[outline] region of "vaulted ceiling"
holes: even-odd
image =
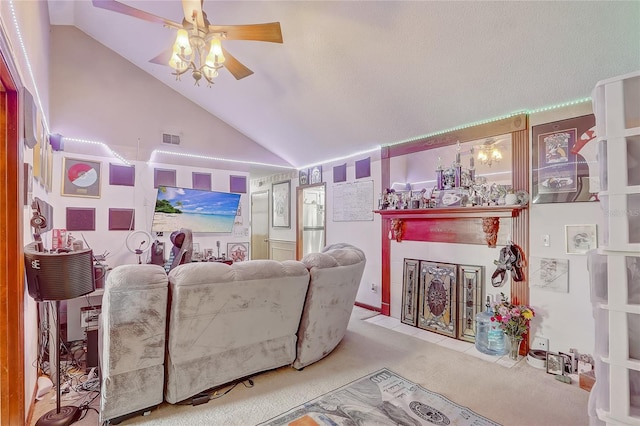
[[[92,6],[90,1],[48,0],[52,25],[73,25],[294,166],[298,166],[334,158],[518,111],[530,110],[589,96],[597,81],[640,69],[640,2],[586,2],[384,1],[204,1],[203,7],[212,25],[281,22],[284,44],[228,40],[222,45],[255,74],[237,81],[227,70],[222,70],[213,87],[196,86],[188,74],[177,82],[169,67],[148,62],[173,44],[176,30]],[[146,1],[121,1],[127,5],[180,23],[184,17],[180,0]]]

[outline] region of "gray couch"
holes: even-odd
[[[163,277],[162,268],[154,265],[128,265],[115,268],[107,279],[101,322],[104,348],[102,358],[110,359],[110,363],[102,367],[102,421],[144,410],[165,400],[170,403],[177,403],[206,390],[264,371],[288,365],[300,369],[319,360],[330,353],[344,337],[366,260],[362,251],[345,243],[326,247],[323,252],[308,255],[301,261],[252,260],[231,265],[213,262],[192,263],[179,266]],[[160,300],[150,309],[142,309],[150,288],[163,294],[164,306]],[[124,288],[131,288],[130,292],[116,304],[114,296]],[[157,346],[162,345],[163,356],[158,357]],[[123,333],[117,330],[123,327],[130,331]],[[137,378],[133,387],[129,377]],[[136,326],[145,330],[136,334]],[[113,320],[125,316],[127,321]],[[138,295],[135,289],[144,289]],[[126,316],[122,310],[131,310]]]

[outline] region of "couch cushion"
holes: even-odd
[[[309,273],[305,265],[297,261],[253,260],[230,265],[214,262],[200,262],[176,267],[169,275],[171,300],[169,318],[167,353],[167,381],[165,397],[168,402],[175,403],[208,389],[255,373],[289,364],[295,359],[297,332],[309,280]]]
[[[364,253],[360,249],[347,244],[341,243],[326,247],[321,253],[312,253],[305,256],[302,261],[310,270],[310,281],[305,302],[305,306],[298,331],[297,354],[293,366],[299,369],[319,360],[330,353],[344,337],[365,266],[366,260]]]

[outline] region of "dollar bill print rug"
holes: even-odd
[[[342,387],[292,409],[259,425],[266,426],[340,426],[363,425],[400,425],[417,426],[421,425],[492,426],[499,426],[499,424],[474,412],[466,407],[457,404],[442,395],[428,390],[388,369],[384,368],[354,381]]]

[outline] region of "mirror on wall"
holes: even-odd
[[[390,169],[392,188],[398,190],[430,188],[436,186],[436,170],[439,164],[444,168],[450,167],[454,162],[458,153],[463,169],[475,168],[475,178],[484,178],[487,182],[508,185],[512,185],[512,143],[511,134],[503,135],[460,143],[459,150],[457,144],[412,153],[391,158],[391,165]]]
[[[505,204],[506,194],[513,188],[512,141],[511,133],[424,150],[390,158],[390,178],[392,194],[381,194],[380,208],[385,209],[463,206]],[[460,168],[456,170],[455,164],[459,164]]]
[[[297,245],[297,257],[300,259],[309,253],[320,252],[326,243],[326,234],[325,229],[326,225],[325,210],[325,183],[315,185],[303,186],[297,188],[297,228],[298,232]]]

